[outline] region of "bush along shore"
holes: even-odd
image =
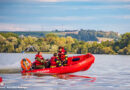
[[[70,36],[64,37],[60,37],[53,33],[46,34],[45,37],[41,37],[25,36],[18,36],[18,34],[12,33],[8,32],[10,33],[0,33],[0,52],[3,53],[20,53],[27,50],[27,51],[31,52],[35,51],[32,49],[35,49],[37,51],[41,51],[47,53],[52,53],[57,52],[59,46],[64,46],[67,51],[67,52],[71,53],[80,54],[90,53],[95,54],[115,54],[130,55],[130,33],[126,33],[122,35],[121,34],[121,38],[115,41],[107,41],[101,42],[95,41],[91,42],[87,42],[75,39]],[[28,49],[29,48],[31,49]]]

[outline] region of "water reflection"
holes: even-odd
[[[44,77],[49,76],[54,77],[58,79],[71,80],[69,79],[73,80],[80,79],[84,79],[88,81],[86,82],[95,82],[96,81],[96,77],[92,77],[79,75],[69,74],[49,74],[35,73],[24,73],[23,75],[22,73],[23,79],[28,79],[32,77],[30,76],[35,76],[41,78],[39,77]]]

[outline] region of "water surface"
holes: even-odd
[[[11,70],[13,72],[17,69],[20,69],[20,61],[23,57],[27,57],[33,61],[34,61],[35,54],[17,54],[13,53],[4,54],[6,53],[1,53],[0,55],[0,72],[2,72],[1,70],[10,70],[5,74],[0,74],[0,75],[3,79],[4,86],[2,87],[15,87],[23,88],[26,90],[130,90],[130,56],[124,55],[94,55],[95,57],[95,62],[92,66],[88,71],[84,71],[70,74],[58,75],[21,75],[20,73],[11,73],[13,74],[7,73]],[[53,55],[51,54],[44,54],[42,55],[46,58],[49,58]],[[68,56],[72,56],[74,55],[70,55]],[[0,90],[2,89],[1,87]]]

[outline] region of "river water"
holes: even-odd
[[[4,82],[0,83],[0,90],[130,90],[130,56],[128,55],[94,55],[95,57],[95,62],[88,71],[85,71],[68,74],[58,75],[21,75],[21,73],[17,71],[16,72],[18,73],[13,73],[16,69],[20,69],[20,60],[23,58],[27,57],[33,61],[34,61],[35,54],[28,54],[16,53],[18,54],[12,53],[1,53],[0,56],[0,77],[2,77],[3,81]],[[51,54],[44,54],[43,55],[45,58],[49,58],[53,55]],[[68,56],[72,56],[74,55],[70,55]],[[4,73],[1,72],[5,71],[4,72]],[[9,72],[11,71],[12,73]]]

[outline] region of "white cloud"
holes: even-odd
[[[75,7],[71,7],[71,8],[76,10],[77,9],[102,9],[100,10],[107,9],[124,9],[122,8],[126,9],[130,9],[130,5],[99,5],[97,6],[83,6]]]
[[[130,19],[130,15],[109,15],[105,16],[101,15],[99,16],[73,16],[59,17],[42,17],[38,18],[41,20],[45,20],[49,21],[47,20],[54,21],[74,21],[72,22],[77,21],[92,21],[104,19],[105,21],[106,17],[108,19],[113,19],[111,20],[118,19],[125,19],[123,20],[128,19],[126,20]]]
[[[35,1],[46,2],[60,2],[60,0],[33,0]],[[62,1],[63,0],[61,0],[61,1]]]
[[[91,20],[96,19],[96,17],[92,17],[88,16],[85,17],[81,16],[66,16],[64,17],[41,17],[40,19],[46,20],[50,20],[63,21],[72,21],[85,20]]]
[[[90,23],[86,24],[41,24],[43,25],[37,24],[10,24],[0,23],[0,31],[51,31],[56,29],[61,30],[68,30],[66,29],[70,30],[74,30],[87,29],[103,30],[106,31],[113,31],[121,33],[129,32],[130,25],[128,24],[88,24]]]
[[[51,31],[56,29],[61,30],[78,30],[76,29],[80,30],[82,28],[86,29],[86,25],[80,24],[41,24],[43,25],[39,24],[10,24],[0,23],[0,31]]]
[[[18,26],[19,25],[13,24],[8,24],[0,23],[0,30],[3,31],[24,31],[25,29]]]
[[[62,8],[64,10],[81,10],[79,9],[84,10],[92,10],[90,9],[95,10],[99,10],[112,9],[130,9],[130,5],[102,5],[88,6],[87,5],[81,6],[75,6],[61,5],[63,6],[59,5],[41,5],[37,7],[50,8]]]
[[[126,20],[130,19],[130,15],[119,15],[113,16],[115,15],[111,16],[113,15],[109,16],[104,16],[104,18],[108,18],[117,19],[128,19]]]
[[[83,27],[81,25],[71,24],[10,24],[0,23],[0,31],[51,31],[56,29],[61,30],[69,29],[70,30],[76,29],[80,29]]]
[[[33,1],[46,2],[130,2],[130,0],[33,0]]]
[[[7,23],[9,24],[4,23],[0,23],[0,31],[44,31],[44,30],[48,31],[49,30],[53,30],[57,28],[57,29],[61,28],[61,25],[52,25],[48,24],[50,25],[46,24],[11,24]]]
[[[40,2],[130,2],[130,0],[0,0],[0,2],[33,2],[31,1]]]

